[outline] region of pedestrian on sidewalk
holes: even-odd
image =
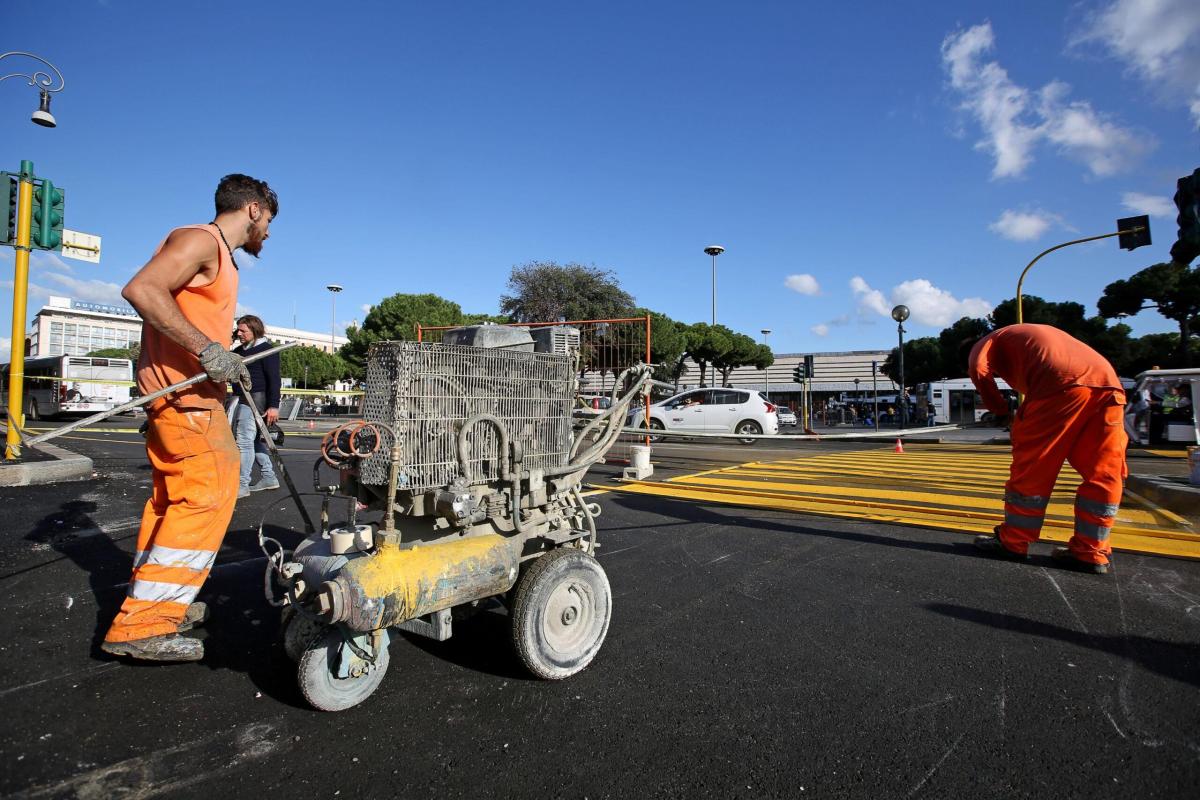
[[[1004,497],[1005,519],[992,536],[977,536],[975,544],[991,554],[1025,560],[1029,543],[1039,539],[1049,498],[1064,460],[1069,462],[1084,479],[1076,491],[1074,532],[1066,548],[1056,548],[1052,557],[1064,566],[1098,574],[1108,572],[1111,552],[1110,533],[1122,497],[1127,439],[1123,424],[1124,391],[1112,365],[1093,349],[1051,325],[1019,324],[1001,328],[976,341],[969,351],[968,371],[985,404],[1001,425],[1009,422],[1009,405],[997,387],[996,377],[1004,380],[1025,397],[1011,422],[1012,463]]]
[[[230,402],[232,407],[231,422],[236,443],[240,452],[240,469],[238,498],[247,497],[251,492],[278,489],[279,485],[268,450],[260,435],[253,412],[246,404],[244,396],[232,385],[233,395]],[[269,427],[278,421],[281,385],[280,358],[278,354],[272,354],[247,365],[251,381],[250,398]],[[237,320],[236,336],[240,343],[232,351],[243,359],[272,348],[274,344],[265,337],[265,327],[263,321],[255,315],[244,315]],[[260,470],[259,480],[251,484],[252,469],[257,462]]]
[[[216,218],[209,224],[184,226],[169,233],[148,263],[125,286],[121,295],[140,313],[143,323],[137,381],[140,392],[147,395],[204,371],[211,378],[160,398],[148,406],[147,452],[152,468],[153,492],[145,505],[127,594],[100,647],[107,653],[152,661],[195,661],[204,657],[202,641],[180,634],[206,619],[206,604],[193,602],[216,557],[235,507],[240,459],[223,406],[228,382],[236,381],[249,390],[252,382],[242,359],[225,348],[234,320],[239,271],[232,255],[237,248],[257,257],[269,235],[269,225],[278,212],[277,196],[265,182],[235,173],[221,179],[215,194]]]

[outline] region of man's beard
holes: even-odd
[[[246,253],[257,258],[261,252],[266,238],[253,222],[247,224],[246,233],[247,241],[240,247]]]

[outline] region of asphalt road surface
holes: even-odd
[[[96,458],[97,476],[90,482],[0,490],[8,534],[0,539],[0,675],[5,724],[0,731],[0,795],[16,797],[503,797],[1174,798],[1194,796],[1200,777],[1200,563],[1119,554],[1114,575],[1086,576],[1053,568],[1042,548],[1027,565],[976,556],[968,537],[946,532],[613,494],[600,495],[600,558],[615,591],[613,624],[599,657],[585,672],[557,684],[530,679],[510,650],[507,616],[491,611],[459,625],[443,644],[403,634],[392,639],[392,665],[380,689],[363,706],[334,715],[309,710],[296,688],[294,668],[274,643],[279,615],[262,598],[262,569],[253,531],[265,513],[269,531],[293,547],[302,527],[281,491],[257,494],[242,503],[202,598],[213,606],[203,663],[138,667],[108,659],[96,647],[125,590],[138,517],[150,478],[136,435],[82,434],[61,444]],[[317,440],[288,437],[286,458],[298,483],[308,485]],[[695,459],[696,469],[713,460],[764,457],[763,450],[730,445]],[[670,458],[688,462],[684,444]]]

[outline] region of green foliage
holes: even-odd
[[[1155,309],[1163,316],[1176,322],[1180,326],[1175,359],[1183,366],[1191,366],[1191,341],[1200,311],[1200,271],[1174,261],[1152,265],[1139,271],[1128,279],[1116,281],[1107,285],[1097,305],[1103,317],[1111,318],[1135,315],[1143,309]]]
[[[944,352],[940,337],[925,337],[904,341],[905,374],[904,381],[907,386],[939,380],[952,374],[945,364]],[[901,383],[899,372],[899,346],[892,349],[882,366],[883,373],[898,385]]]
[[[348,377],[351,371],[349,366],[341,357],[312,346],[299,346],[286,349],[280,353],[280,376],[292,379],[293,386],[305,388],[324,388],[335,381]]]
[[[745,366],[756,366],[760,364],[764,367],[774,362],[770,350],[747,335],[730,331],[730,340],[729,347],[715,356],[712,360],[714,370],[721,372],[721,385],[728,385],[731,372],[738,367]]]
[[[416,325],[432,326],[465,324],[467,318],[458,304],[434,294],[407,294],[399,293],[386,298],[370,309],[361,328],[351,326],[346,332],[349,342],[340,349],[338,354],[348,363],[355,374],[360,374],[365,367],[367,353],[371,344],[380,341],[416,340]]]
[[[583,320],[625,318],[634,315],[634,299],[621,289],[612,271],[573,263],[562,265],[552,262],[533,262],[513,268],[508,283],[508,293],[500,298],[500,310],[517,322],[547,322],[559,320]]]
[[[140,344],[127,348],[104,348],[92,351],[86,354],[88,357],[129,359],[136,363],[140,353]]]

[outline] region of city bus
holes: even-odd
[[[129,359],[62,355],[58,356],[26,358],[24,362],[24,412],[26,420],[34,420],[68,414],[88,414],[109,410],[129,401],[133,384],[133,362]],[[2,391],[4,410],[8,408],[9,367],[7,363],[1,366],[3,386]]]
[[[915,388],[914,399],[918,406],[924,406],[935,415],[935,422],[939,424],[959,424],[985,421],[989,421],[992,415],[983,404],[982,400],[969,378],[959,378],[919,384]],[[1015,403],[1017,393],[1005,382],[997,377],[996,386],[1009,401],[1011,405]]]

